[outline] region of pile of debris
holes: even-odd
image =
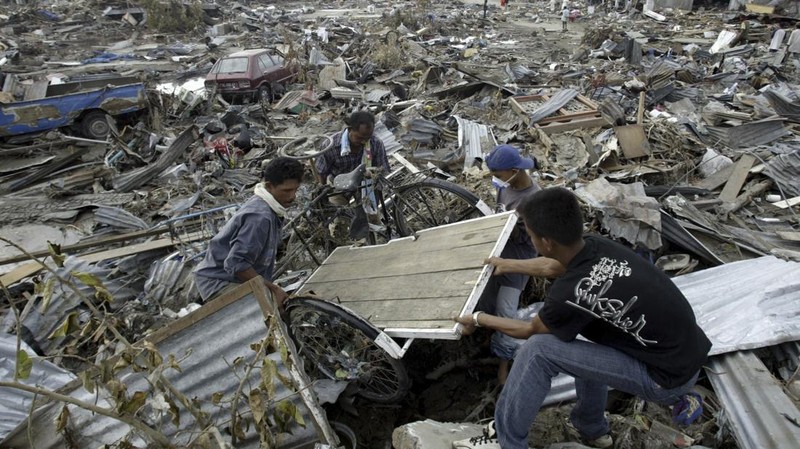
[[[455,180],[491,205],[495,194],[481,158],[499,143],[510,143],[538,160],[537,181],[543,186],[568,186],[582,201],[591,229],[628,244],[708,302],[693,303],[729,346],[717,348],[705,383],[708,414],[702,424],[680,432],[658,423],[664,412],[628,398],[615,412],[620,432],[680,445],[693,440],[714,447],[789,447],[797,441],[800,326],[780,319],[797,315],[800,250],[800,95],[800,39],[791,7],[747,4],[745,11],[692,9],[691,1],[660,1],[622,5],[569,2],[574,12],[566,34],[550,4],[515,1],[504,10],[477,0],[445,2],[403,1],[210,4],[146,0],[142,2],[17,3],[0,12],[0,238],[9,245],[2,253],[4,299],[0,303],[9,360],[18,335],[26,352],[55,362],[35,361],[51,390],[124,352],[118,336],[136,342],[165,327],[172,333],[158,341],[159,349],[189,348],[174,324],[201,306],[190,272],[210,239],[258,180],[260,167],[298,136],[329,135],[342,129],[345,115],[366,107],[380,118],[376,128],[395,169]],[[493,404],[483,386],[456,368],[467,366],[481,381],[491,378],[484,366],[462,361],[431,379],[429,361],[467,354],[480,358],[479,342],[468,340],[456,348],[443,344],[411,350],[405,359],[417,383],[403,413],[386,415],[368,431],[368,447],[385,447],[394,428],[423,417],[438,421],[474,420],[491,415]],[[233,54],[290,71],[292,76],[257,85],[266,70],[247,81],[223,81],[219,61]],[[471,404],[428,403],[445,378],[464,386]],[[548,432],[565,412],[553,407],[532,444],[545,446],[563,441],[563,434]],[[35,394],[31,393],[18,402],[0,437],[25,424]],[[69,434],[81,445],[113,444],[128,432]],[[426,447],[421,439],[395,434],[395,447]],[[565,384],[550,404],[570,399],[571,385]],[[235,396],[239,383],[227,378],[224,397]],[[206,379],[183,376],[185,386],[201,388]],[[726,309],[720,298],[738,297],[737,310]],[[733,329],[754,329],[743,339],[724,333]],[[103,310],[105,319],[94,316],[87,297]],[[177,405],[161,401],[162,419]],[[233,426],[222,439],[239,438]],[[15,363],[2,380],[15,378]],[[55,436],[39,447],[61,444]],[[359,419],[341,418],[356,427]]]

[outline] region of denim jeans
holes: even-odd
[[[552,378],[562,372],[575,378],[577,400],[570,417],[572,423],[585,439],[594,439],[609,433],[609,426],[604,414],[607,400],[608,387],[638,396],[648,401],[669,405],[676,402],[694,386],[698,373],[683,385],[670,389],[663,388],[651,379],[644,364],[622,352],[607,346],[580,340],[565,342],[550,334],[532,336],[519,348],[507,382],[501,394],[495,414],[495,426],[502,449],[527,449],[529,430],[550,388]]]
[[[516,288],[508,286],[499,286],[496,299],[495,314],[497,316],[515,319],[522,291]],[[498,357],[505,360],[510,360],[514,358],[514,354],[518,346],[517,341],[513,338],[500,332],[495,332],[492,336],[490,347],[491,352]]]

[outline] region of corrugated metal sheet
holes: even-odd
[[[166,300],[172,298],[178,292],[187,291],[193,283],[193,276],[191,275],[192,265],[187,264],[182,260],[169,259],[156,261],[151,268],[151,274],[144,286],[145,298],[150,301],[154,301],[163,306]]]
[[[721,143],[730,148],[743,148],[764,145],[774,141],[788,134],[788,131],[783,124],[784,119],[769,119],[748,123],[733,127],[723,127],[707,126],[708,136],[701,136],[704,140],[710,144]]]
[[[34,395],[19,389],[0,387],[0,441],[20,423],[27,419],[30,408]],[[54,390],[61,387],[75,378],[74,375],[46,360],[34,360],[30,376],[24,380],[19,381],[24,384]],[[4,333],[0,335],[0,381],[13,381],[16,361],[16,336]],[[22,341],[21,347],[29,356],[34,357],[36,353]]]
[[[120,192],[127,192],[132,190],[145,184],[171,166],[197,139],[199,135],[195,126],[191,126],[180,134],[165,152],[159,157],[157,161],[148,165],[114,177],[112,181],[115,191]]]
[[[701,258],[706,262],[712,265],[719,265],[725,263],[683,227],[680,222],[670,215],[662,210],[661,213],[662,237]]]
[[[739,446],[743,449],[773,449],[796,448],[800,441],[800,427],[793,423],[800,421],[800,410],[784,392],[782,386],[769,372],[759,358],[750,352],[737,352],[712,358],[706,371],[716,394],[720,400],[729,419]],[[748,319],[747,324],[753,323]]]
[[[407,144],[414,142],[424,145],[434,145],[438,140],[443,130],[438,124],[430,120],[419,118],[414,118],[406,125],[407,131],[401,137],[401,141]]]
[[[800,263],[783,261],[772,256],[766,256],[755,259],[731,263],[673,278],[673,282],[679,287],[693,307],[698,322],[713,343],[711,355],[741,350],[759,348],[800,339],[800,285]]]
[[[374,103],[381,103],[384,97],[385,97],[391,93],[391,91],[383,89],[376,89],[369,91],[366,95],[366,101]]]
[[[464,171],[473,166],[476,159],[483,159],[484,154],[488,154],[498,145],[490,127],[456,116],[452,116],[458,123],[458,149],[464,153]]]
[[[787,195],[796,196],[800,195],[800,148],[789,154],[781,154],[774,157],[766,163],[765,173],[775,181],[784,191]]]
[[[22,322],[29,343],[36,348],[38,352],[44,355],[50,355],[50,350],[60,344],[63,338],[47,338],[62,323],[70,313],[76,313],[80,316],[86,309],[78,295],[70,289],[56,282],[49,305],[44,312],[40,298],[37,303],[24,318]],[[54,269],[59,277],[72,281],[81,294],[90,298],[94,297],[94,288],[87,286],[72,276],[73,271],[91,274],[101,280],[106,288],[114,295],[114,301],[109,307],[116,308],[128,301],[135,299],[138,293],[133,281],[138,277],[138,273],[126,273],[112,279],[110,275],[113,268],[102,264],[91,264],[74,257],[68,257],[64,263],[64,267]],[[48,274],[43,279],[44,284],[48,282],[54,275]]]
[[[530,119],[530,124],[532,125],[545,118],[553,114],[575,98],[579,94],[576,90],[567,88],[569,89],[562,89],[553,95],[543,104],[529,115]]]
[[[110,226],[117,229],[126,230],[144,230],[149,228],[149,225],[139,218],[121,208],[99,205],[94,211],[94,218],[98,223]]]
[[[387,156],[399,150],[403,149],[403,145],[399,142],[395,136],[386,126],[382,120],[376,121],[374,131],[374,135],[380,139],[384,145]]]
[[[776,113],[795,122],[800,122],[800,105],[799,105],[779,92],[772,89],[767,89],[762,94],[768,101]]]
[[[344,87],[334,87],[329,90],[332,97],[338,99],[363,99],[364,96],[362,92]]]
[[[212,422],[222,430],[231,417],[230,407],[212,405],[211,398],[214,393],[223,393],[223,401],[231,399],[239,386],[244,369],[256,354],[249,346],[261,341],[266,335],[264,316],[255,297],[248,294],[156,343],[158,349],[164,357],[172,353],[180,361],[181,373],[168,369],[164,374],[179,392],[199,401]],[[88,448],[111,444],[123,437],[130,430],[126,424],[70,406],[71,423],[77,428],[75,446]],[[33,445],[36,449],[55,449],[65,447],[66,443],[61,435],[51,430],[56,417],[61,410],[61,406],[49,406],[37,413],[32,424],[35,429]],[[311,447],[318,439],[308,411],[299,396],[295,395],[291,400],[302,412],[307,425],[305,429],[295,424],[291,427],[292,435],[282,435],[281,448]],[[155,414],[153,419],[167,436],[178,445],[184,445],[198,433],[189,431],[196,426],[195,420],[182,405],[178,404],[180,411],[179,429],[173,425],[168,414],[159,420]],[[119,377],[127,386],[128,393],[151,390],[148,382],[140,373],[126,372]],[[24,448],[29,447],[23,424],[8,441],[1,442],[0,446]],[[99,402],[99,406],[108,406],[102,392],[99,399],[79,386],[69,394],[73,397],[89,402]],[[251,423],[246,433],[247,439],[236,446],[243,448],[259,448],[258,437]],[[276,398],[290,397],[291,393],[280,381],[275,380]],[[256,367],[246,383],[252,386],[258,385],[261,371]],[[213,301],[184,319],[190,322],[214,305]],[[283,376],[290,376],[280,361],[279,352],[268,356],[277,363]],[[245,396],[239,402],[239,411],[245,418],[250,416]],[[244,361],[235,372],[232,363],[240,356]]]

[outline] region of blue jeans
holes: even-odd
[[[495,414],[495,426],[502,449],[527,449],[529,430],[550,388],[551,379],[559,373],[564,373],[576,379],[577,402],[571,413],[570,419],[583,438],[594,439],[609,433],[609,426],[604,414],[609,387],[638,396],[648,401],[669,405],[676,402],[695,385],[699,372],[685,384],[671,389],[664,389],[651,379],[644,364],[622,352],[607,346],[580,340],[565,343],[553,335],[534,335],[519,348],[507,382],[501,394]]]

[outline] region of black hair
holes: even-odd
[[[375,121],[375,116],[371,113],[367,111],[358,111],[351,114],[346,121],[346,123],[350,129],[357,130],[359,129],[361,125],[366,125],[370,127],[374,127]]]
[[[275,186],[281,184],[287,180],[297,180],[298,182],[302,181],[304,171],[302,163],[293,159],[285,157],[279,157],[269,162],[262,172],[262,178],[268,182]]]
[[[564,246],[568,246],[578,242],[583,236],[583,221],[579,204],[575,195],[570,191],[561,187],[553,187],[541,190],[525,198],[517,208],[517,212],[522,216],[526,226],[540,238],[549,238]]]

